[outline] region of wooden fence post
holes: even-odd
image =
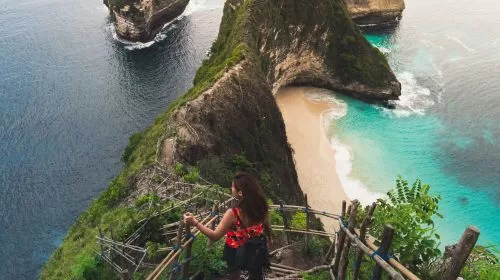
[[[180,219],[177,235],[176,246],[173,251],[175,251],[175,253],[182,248],[182,235],[184,227],[184,223],[183,218]],[[176,279],[178,274],[177,271],[172,271],[174,272],[170,273],[170,279]],[[173,261],[174,265],[178,265],[179,257],[180,254],[177,254]]]
[[[338,275],[338,269],[340,261],[340,258],[344,243],[345,239],[345,234],[343,230],[342,229],[342,225],[338,225],[340,226],[337,237],[337,248],[332,268],[333,275]],[[340,218],[341,218],[339,222],[342,223],[345,219],[345,209],[346,203],[345,199],[342,203],[342,213]],[[351,206],[349,206],[347,214],[348,213],[350,212]]]
[[[351,245],[352,241],[346,236],[346,240],[341,254],[340,261],[338,277],[339,280],[346,280],[348,261],[349,263],[349,252]],[[350,214],[347,229],[349,232],[355,234],[356,220],[358,206],[358,202],[354,201],[352,205],[351,213]]]
[[[360,227],[360,233],[359,238],[361,242],[365,243],[366,234],[367,228],[371,221],[376,205],[375,201],[370,207],[367,212],[365,217]],[[353,275],[353,280],[357,280],[359,276],[359,273],[363,255],[363,251],[362,250],[358,248],[355,263]]]
[[[443,276],[443,280],[455,280],[458,276],[473,248],[478,239],[480,232],[478,228],[472,226],[468,226],[461,238],[458,244],[446,247],[446,251],[451,255],[445,263],[444,269],[442,274]]]
[[[183,268],[183,274],[182,279],[187,279],[189,274],[190,263],[192,247],[193,241],[188,244],[186,248],[184,260],[185,262]],[[186,239],[187,241],[190,237],[191,239],[191,228],[189,224],[186,224],[185,229]]]
[[[304,195],[305,205],[305,209],[304,209],[306,217],[306,232],[309,232],[309,227],[310,217],[309,212],[308,199],[307,194]],[[309,252],[309,233],[305,234],[305,243],[306,251]]]
[[[385,256],[388,254],[391,246],[394,233],[394,228],[390,225],[386,225],[384,228],[381,245],[380,246],[377,251],[378,255],[383,257],[383,259],[387,261]],[[375,280],[380,280],[382,275],[382,267],[378,265],[377,264],[373,272],[373,276],[372,279]]]
[[[289,244],[290,242],[290,238],[289,233],[287,230],[289,229],[289,225],[288,218],[285,213],[284,209],[284,205],[282,200],[279,201],[280,206],[280,210],[283,218],[285,233],[286,240],[286,244]]]

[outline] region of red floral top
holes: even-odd
[[[232,208],[235,219],[236,217],[236,222],[232,229],[226,233],[226,243],[229,247],[233,248],[237,248],[244,244],[248,239],[252,237],[256,237],[262,235],[264,229],[262,223],[258,224],[245,228],[241,225],[240,221],[237,217],[239,216],[239,208]]]

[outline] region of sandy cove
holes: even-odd
[[[335,152],[330,143],[326,127],[323,123],[323,118],[325,113],[336,108],[336,104],[325,102],[317,102],[306,98],[305,93],[316,90],[315,88],[300,88],[285,88],[279,91],[276,96],[276,100],[282,114],[285,123],[288,140],[291,145],[299,182],[301,189],[308,197],[309,204],[312,208],[332,213],[340,213],[342,200],[350,201],[344,191],[336,172]],[[333,220],[321,216],[320,218],[327,231],[331,231],[336,224]]]

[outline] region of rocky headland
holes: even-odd
[[[118,36],[129,41],[133,41],[146,42],[152,40],[156,34],[160,31],[165,24],[182,14],[190,0],[104,0],[104,4],[108,7],[115,21],[114,23],[116,32]]]
[[[353,20],[358,24],[362,26],[385,25],[389,25],[397,23],[400,19],[405,8],[404,0],[346,0],[346,4]]]
[[[113,224],[115,235],[125,237],[134,231],[138,220],[146,214],[133,205],[143,182],[152,181],[153,170],[172,170],[177,163],[198,167],[203,177],[210,177],[211,182],[224,186],[227,182],[219,175],[236,161],[246,163],[260,179],[270,198],[292,204],[303,204],[303,198],[283,120],[274,96],[280,88],[288,86],[314,86],[334,90],[368,101],[381,101],[398,99],[401,87],[383,54],[369,44],[350,19],[342,0],[317,0],[313,1],[291,0],[227,0],[218,36],[211,49],[210,54],[196,73],[193,88],[171,104],[167,111],[159,116],[151,127],[140,133],[134,135],[124,153],[125,168],[88,210],[83,213],[70,230],[62,245],[54,253],[42,272],[42,279],[65,279],[78,268],[85,269],[97,274],[102,273],[99,264],[92,264],[82,268],[81,262],[93,257],[98,246],[94,240],[99,227],[106,228]]]

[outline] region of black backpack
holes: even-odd
[[[241,270],[248,271],[249,275],[249,279],[255,280],[259,279],[263,279],[266,274],[270,272],[270,258],[268,249],[267,244],[267,238],[263,235],[255,237],[249,238],[242,246],[238,247],[236,255],[238,263],[238,266]],[[243,228],[247,233],[246,228],[238,215],[236,216]]]

